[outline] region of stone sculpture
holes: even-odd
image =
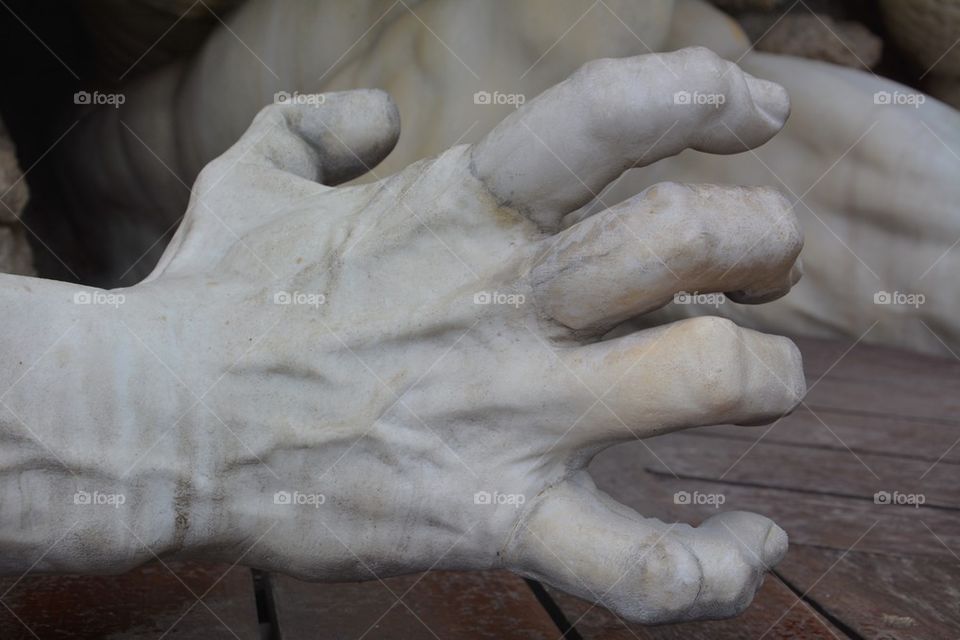
[[[237,562],[314,580],[368,579],[419,570],[504,567],[598,602],[630,620],[650,623],[734,616],[749,603],[766,570],[785,554],[788,536],[767,518],[743,512],[722,513],[695,527],[648,519],[598,491],[584,469],[593,455],[612,444],[698,425],[766,423],[793,409],[805,392],[800,356],[792,342],[707,316],[600,340],[622,320],[666,304],[681,288],[728,292],[743,303],[766,302],[789,291],[802,236],[787,200],[772,188],[663,183],[563,230],[560,222],[629,167],[647,165],[688,148],[729,155],[764,143],[783,126],[790,106],[779,85],[752,77],[703,48],[676,53],[594,61],[512,114],[474,145],[461,145],[369,184],[331,188],[372,168],[391,151],[399,135],[398,110],[383,91],[367,90],[324,94],[304,103],[267,106],[235,145],[199,173],[183,223],[153,274],[135,287],[110,291],[10,275],[1,278],[5,309],[16,318],[3,344],[3,468],[0,503],[3,572],[116,572],[160,556]],[[723,105],[675,105],[673,95],[685,91],[725,96]]]
[[[870,74],[792,57],[753,53],[741,29],[727,16],[699,0],[627,0],[594,5],[572,0],[533,0],[502,4],[492,13],[484,4],[460,0],[428,0],[406,7],[376,0],[343,5],[311,0],[249,0],[229,18],[230,29],[217,29],[196,57],[157,73],[127,90],[128,101],[120,109],[106,108],[82,123],[71,140],[78,151],[66,172],[88,196],[77,221],[99,240],[105,237],[120,274],[136,263],[144,275],[160,256],[162,234],[174,224],[186,204],[187,188],[202,166],[234,142],[253,115],[276,95],[377,86],[392,93],[405,116],[404,134],[377,174],[395,172],[415,160],[436,154],[456,141],[475,142],[515,107],[475,101],[477,91],[530,98],[563,78],[589,59],[705,45],[756,75],[784,84],[794,98],[794,113],[783,136],[752,153],[719,161],[691,151],[645,172],[629,172],[597,207],[634,195],[654,182],[680,175],[687,181],[779,186],[794,202],[807,236],[808,268],[813,270],[794,295],[746,312],[736,305],[674,307],[660,313],[674,317],[712,312],[762,330],[864,340],[948,355],[960,345],[955,276],[960,265],[959,234],[960,113],[912,89]],[[885,292],[925,298],[924,305],[875,304],[874,299]],[[93,161],[85,151],[92,144],[103,150]]]

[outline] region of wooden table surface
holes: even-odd
[[[600,607],[501,571],[478,573],[438,572],[357,584],[306,584],[284,576],[260,574],[241,567],[154,563],[119,577],[27,577],[0,580],[0,638],[253,638],[312,639],[401,638],[405,640],[460,638],[609,640],[650,639],[852,638],[901,639],[960,638],[960,362],[852,343],[800,339],[810,390],[803,407],[771,427],[708,427],[612,448],[597,457],[590,468],[600,487],[643,513],[669,521],[698,522],[715,511],[713,506],[688,504],[674,498],[678,492],[723,495],[723,510],[745,509],[771,516],[790,534],[791,549],[744,614],[732,620],[651,627],[629,625]],[[889,504],[921,495],[923,505]]]

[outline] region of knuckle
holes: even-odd
[[[197,176],[194,183],[194,191],[200,193],[206,193],[215,185],[221,181],[224,175],[229,169],[229,164],[220,156],[207,163],[201,170]]]
[[[729,414],[737,412],[744,400],[745,392],[745,362],[742,330],[733,322],[724,318],[708,316],[690,320],[693,338],[697,343],[698,360],[693,372],[698,378],[698,387],[702,395],[702,400],[711,410],[720,414]]]
[[[721,603],[729,615],[740,615],[750,604],[762,579],[762,573],[742,558],[739,562],[731,563],[727,579],[726,601]]]
[[[740,328],[732,321],[725,318],[713,316],[704,316],[690,319],[688,322],[694,338],[702,345],[709,345],[710,350],[719,351],[729,351],[725,355],[734,355],[734,351],[739,355],[740,343]]]
[[[686,545],[671,536],[666,536],[652,547],[637,545],[630,557],[643,557],[644,561],[636,564],[622,581],[623,592],[610,594],[605,605],[634,622],[645,624],[654,624],[678,621],[683,614],[694,606],[703,587],[704,573],[699,559]],[[637,598],[638,592],[644,596]]]
[[[790,338],[776,336],[784,353],[784,370],[786,393],[784,412],[791,410],[802,402],[807,390],[802,361],[802,356],[798,347]]]
[[[671,268],[684,279],[689,279],[695,282],[700,279],[698,275],[715,264],[716,250],[720,240],[714,224],[700,216],[692,215],[687,218],[682,226],[673,237],[672,244],[676,249],[670,253]]]
[[[256,123],[265,120],[272,120],[282,116],[283,109],[281,105],[277,104],[268,104],[260,109],[255,116],[253,120]]]
[[[255,125],[261,124],[290,126],[291,121],[291,117],[295,111],[297,105],[290,105],[273,103],[265,106],[260,110],[254,118],[253,123]]]
[[[674,540],[669,540],[666,545],[669,562],[665,568],[670,572],[665,574],[667,578],[667,591],[675,596],[676,600],[673,604],[673,610],[678,613],[694,604],[701,590],[704,579],[704,572],[697,555],[681,542]]]
[[[721,58],[712,50],[704,46],[692,46],[682,49],[680,52],[684,53],[691,58],[700,63],[706,63],[710,62],[721,61]]]
[[[589,61],[580,66],[574,73],[572,78],[581,83],[591,83],[610,80],[616,77],[619,73],[625,63],[621,60],[613,58],[598,58]]]
[[[669,259],[671,270],[685,278],[698,279],[698,274],[714,265],[716,250],[721,240],[715,220],[709,216],[700,215],[698,202],[703,185],[694,185],[672,182],[660,182],[647,189],[642,196],[654,213],[667,213],[678,222],[671,227],[671,233],[660,252]]]
[[[727,73],[733,65],[706,47],[698,46],[683,50],[686,55],[685,64],[693,66],[701,72],[707,78],[714,78],[718,79]]]
[[[697,64],[702,66],[704,70],[713,75],[720,75],[726,72],[730,67],[730,63],[725,60],[706,47],[696,47],[693,53],[694,58]]]
[[[783,192],[776,188],[767,186],[756,187],[760,193],[761,193],[771,201],[771,208],[783,212],[792,210],[792,205],[787,197]]]
[[[669,54],[662,54],[665,60],[670,60],[677,69],[677,71],[694,69],[706,71],[713,71],[721,68],[726,62],[710,49],[703,46],[692,46],[681,49]]]
[[[772,218],[771,222],[783,248],[794,257],[799,254],[803,246],[803,232],[793,206],[787,196],[777,189],[769,187],[757,187],[757,193],[764,204],[763,211]]]
[[[600,58],[585,63],[571,77],[571,86],[574,94],[573,99],[583,111],[585,121],[597,141],[603,145],[624,144],[623,137],[624,128],[633,126],[640,112],[640,103],[638,99],[638,78],[657,71],[648,65],[652,62],[631,58],[624,59],[610,58]]]
[[[742,81],[738,68],[735,64],[723,59],[708,49],[701,47],[696,47],[678,52],[683,55],[677,60],[678,64],[679,88],[692,94],[702,94],[698,100],[689,100],[688,113],[695,114],[700,119],[712,119],[725,112],[732,103],[731,88]]]
[[[681,183],[670,181],[663,181],[655,184],[648,188],[644,193],[645,198],[658,203],[662,203],[668,206],[683,205],[689,200],[691,194],[691,190],[689,186]]]

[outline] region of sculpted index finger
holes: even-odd
[[[689,148],[712,153],[738,153],[764,143],[782,128],[789,113],[789,100],[782,86],[753,77],[704,48],[690,48],[671,53],[593,61],[501,122],[473,150],[473,170],[499,200],[524,212],[544,228],[555,229],[562,216],[586,204],[623,171],[636,166],[644,166]]]

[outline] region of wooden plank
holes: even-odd
[[[854,340],[827,340],[803,337],[793,337],[803,356],[805,372],[815,380],[829,370],[831,375],[844,378],[881,381],[897,381],[905,378],[940,379],[953,384],[960,383],[960,362],[953,358],[915,353],[910,351],[860,342],[851,348]]]
[[[872,523],[880,521],[858,545],[861,550],[894,555],[923,554],[953,558],[947,547],[960,550],[960,515],[950,510],[876,504],[872,501],[698,480],[676,479],[669,475],[649,474],[644,469],[646,459],[651,458],[638,443],[608,449],[591,463],[590,471],[598,486],[616,499],[646,515],[660,518],[668,522],[677,521],[698,524],[718,510],[711,505],[675,504],[675,492],[723,495],[724,502],[720,510],[744,510],[762,514],[773,519],[788,532],[791,542],[841,549],[849,548]],[[943,543],[931,534],[934,530]]]
[[[858,345],[817,385],[808,401],[829,429],[808,411],[799,410],[755,444],[764,428],[721,427],[667,436],[610,449],[596,458],[589,469],[600,487],[644,514],[670,521],[699,522],[717,511],[708,505],[676,505],[672,494],[681,491],[724,495],[722,510],[743,509],[771,516],[791,534],[791,550],[778,569],[788,584],[780,611],[788,621],[798,609],[817,615],[797,594],[815,585],[810,601],[846,629],[867,638],[960,637],[957,609],[960,563],[953,551],[960,548],[960,492],[956,487],[960,446],[943,455],[960,437],[960,363]],[[628,630],[607,612],[604,622],[596,622],[592,611],[575,628],[585,638],[760,637],[765,630],[710,623],[700,635],[694,625]],[[827,343],[811,346],[800,340],[808,376],[813,380],[832,366],[848,346]],[[880,490],[924,494],[928,503],[942,508],[874,504],[873,494]],[[554,596],[572,622],[590,606],[554,591]],[[857,549],[838,566],[838,576],[816,581],[854,543]],[[815,632],[808,629],[798,632],[779,626],[765,637],[809,637]],[[770,596],[761,592],[757,601],[763,605]]]
[[[763,433],[763,442],[844,450],[848,447],[855,452],[915,458],[932,463],[942,458],[943,462],[960,463],[960,426],[894,416],[862,415],[827,409],[814,409],[816,415],[801,407],[774,425],[748,428],[731,425],[699,428],[685,432],[709,437],[727,437],[754,442]]]
[[[282,575],[270,575],[270,585],[281,640],[299,640],[317,637],[318,627],[323,629],[323,638],[353,640],[362,636],[366,639],[434,640],[439,638],[488,638],[506,640],[558,639],[560,632],[522,578],[505,571],[483,572],[437,572],[388,578],[382,582],[323,584],[302,582]]]
[[[750,607],[740,616],[727,620],[666,625],[650,627],[628,624],[601,607],[548,587],[548,592],[558,605],[576,632],[585,640],[736,640],[762,638],[770,640],[789,638],[830,639],[847,637],[803,602],[797,604],[798,598],[775,576],[770,575],[765,581]]]
[[[855,550],[849,552],[802,546],[793,549],[776,569],[784,580],[812,600],[828,615],[840,619],[863,638],[910,639],[957,638],[960,633],[960,560],[945,562],[939,559],[914,556],[894,557],[871,554]]]
[[[849,344],[804,338],[796,340],[804,357],[804,367],[811,389],[805,401],[811,407],[857,410],[869,413],[923,418],[960,425],[960,360],[917,354],[896,349],[858,344],[848,351]]]
[[[850,452],[788,446],[764,442],[752,442],[712,438],[677,433],[645,441],[660,459],[648,464],[647,469],[652,472],[685,478],[727,482],[821,494],[855,497],[873,501],[875,492],[883,491],[902,494],[923,494],[927,506],[937,506],[956,509],[960,507],[960,486],[955,465],[942,463],[932,466],[930,462],[869,455],[855,455]]]
[[[229,639],[258,640],[259,634],[253,583],[249,568],[189,563],[166,563],[170,570],[158,563],[151,563],[119,576],[28,576],[17,582],[15,578],[0,579],[0,593],[8,592],[1,598],[6,607],[0,607],[0,635],[4,640],[46,638],[90,638],[121,637],[125,639],[155,639],[168,632],[170,637],[201,640]],[[208,590],[201,603],[196,600]]]
[[[791,551],[778,569],[786,584],[769,577],[750,610],[735,620],[648,628],[625,625],[607,611],[551,589],[550,593],[583,638],[725,638],[760,637],[843,637],[842,633],[794,593],[812,589],[808,598],[845,628],[869,638],[955,637],[960,626],[957,592],[960,564],[952,550],[960,548],[956,509],[960,508],[960,489],[956,485],[960,446],[956,446],[927,474],[930,465],[960,439],[960,362],[859,345],[843,356],[847,344],[799,340],[811,381],[832,367],[807,400],[829,429],[805,409],[787,418],[755,444],[764,428],[721,427],[699,433],[675,434],[606,451],[590,467],[601,488],[647,515],[696,523],[716,511],[709,506],[676,504],[672,496],[678,491],[722,494],[723,510],[746,509],[773,517],[791,534]],[[269,577],[275,617],[282,639],[314,638],[322,624],[324,638],[432,638],[436,637],[557,638],[560,632],[524,581],[506,572],[462,573],[441,572],[359,584],[305,584],[283,576]],[[235,567],[204,599],[212,614],[168,571],[157,563],[119,577],[29,577],[20,582],[0,580],[0,593],[14,586],[2,600],[12,611],[0,607],[0,637],[101,637],[156,638],[171,627],[179,638],[257,638],[256,611],[249,571]],[[170,565],[198,596],[215,582],[227,567]],[[873,504],[873,493],[879,490],[924,494],[928,506],[917,508]],[[857,550],[842,555],[855,542]]]
[[[888,415],[901,416],[957,425],[960,431],[960,383],[929,379],[911,380],[904,378],[879,383],[871,380],[855,380],[836,377],[831,375],[809,390],[804,402],[816,411],[822,408],[839,409],[860,412],[865,415]]]

